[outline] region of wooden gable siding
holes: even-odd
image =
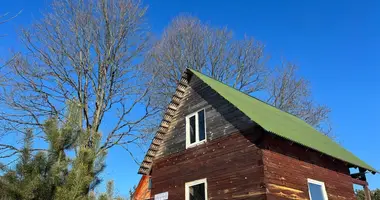
[[[307,180],[308,178],[324,182],[329,200],[340,199],[345,200],[352,199],[352,200],[356,199],[354,194],[352,177],[349,174],[348,166],[344,163],[338,160],[333,160],[333,158],[323,155],[320,153],[272,135],[266,132],[260,140],[261,142],[257,145],[262,148],[264,167],[264,180],[267,191],[267,199],[309,199],[308,187]]]
[[[151,173],[152,181],[152,196],[164,192],[169,192],[169,199],[184,199],[185,191],[185,183],[200,179],[207,178],[208,186],[208,200],[231,199],[309,199],[307,178],[325,182],[329,199],[355,199],[352,182],[347,165],[342,162],[281,138],[263,130],[227,101],[196,77],[194,75],[190,80],[184,96],[175,112],[168,130],[154,160]],[[207,142],[195,147],[186,149],[185,117],[205,107]]]
[[[163,141],[160,146],[155,158],[156,159],[175,153],[176,153],[186,150],[186,133],[185,126],[186,116],[199,110],[205,108],[207,142],[208,141],[233,133],[254,127],[254,123],[239,110],[223,98],[206,84],[197,77],[196,76],[192,76],[189,81],[189,87],[186,89],[184,98],[182,99],[178,108],[172,119],[171,123]]]
[[[149,187],[149,176],[145,175],[144,174],[141,178],[139,183],[133,195],[133,200],[145,200],[150,199],[151,195],[151,193]]]
[[[228,136],[218,138],[193,148],[187,149],[181,152],[156,160],[153,165],[152,172],[152,180],[153,186],[152,191],[152,195],[168,191],[170,200],[181,200],[185,199],[185,183],[200,179],[207,178],[208,200],[233,199],[237,199],[241,200],[248,199],[265,199],[265,190],[263,182],[264,175],[261,150],[251,142],[255,139],[252,134],[250,138],[238,132]]]

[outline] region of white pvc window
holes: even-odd
[[[311,200],[328,200],[327,193],[325,188],[325,184],[322,182],[311,179],[308,179],[308,182],[309,196]]]
[[[198,111],[187,116],[186,117],[186,148],[188,148],[204,142],[205,142],[207,138],[206,131],[205,109],[203,109]]]
[[[207,179],[202,179],[190,182],[189,182],[185,184],[185,200],[207,200]]]

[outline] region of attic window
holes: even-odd
[[[205,179],[200,179],[202,180],[198,180],[186,183],[185,186],[185,200],[207,200],[207,180]]]
[[[205,114],[205,110],[203,109],[199,111],[198,111],[187,116],[186,117],[186,148],[188,148],[204,142],[206,141],[206,131]]]
[[[327,195],[327,194],[324,183],[322,182],[310,179],[308,179],[308,182],[309,196],[311,200],[328,200]]]

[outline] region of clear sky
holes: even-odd
[[[144,1],[149,7],[147,16],[152,30],[155,34],[159,35],[172,18],[182,13],[190,13],[215,26],[227,26],[234,31],[236,37],[241,37],[245,34],[252,36],[266,44],[267,51],[272,57],[271,63],[278,63],[283,58],[300,65],[300,75],[310,80],[314,96],[316,101],[327,105],[332,109],[332,121],[335,134],[342,145],[380,171],[380,38],[380,1],[376,0],[370,1],[330,1],[326,0],[318,1],[274,1],[270,0],[266,1],[206,1],[202,0],[182,1],[175,0],[171,1]],[[49,4],[47,0],[14,0],[1,2],[0,13],[9,12],[15,13],[22,8],[23,14],[0,28],[0,34],[9,34],[6,38],[0,38],[0,55],[6,55],[9,48],[16,50],[20,47],[15,31],[21,26],[27,26],[35,18],[40,18],[40,11],[46,9]],[[107,169],[104,175],[105,179],[113,178],[120,193],[126,195],[130,187],[138,182],[139,178],[137,174],[138,166],[134,164],[125,152],[119,149],[110,152]],[[369,183],[371,188],[380,187],[380,175],[369,175]]]

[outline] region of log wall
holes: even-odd
[[[246,137],[239,133],[236,133],[229,136],[218,138],[194,148],[191,148],[164,158],[155,161],[152,169],[152,183],[153,181],[152,195],[164,192],[169,192],[169,200],[181,200],[185,199],[185,183],[200,179],[207,178],[208,190],[208,200],[235,199],[265,199],[264,175],[261,150],[251,142],[255,137]]]
[[[207,141],[219,138],[235,132],[247,130],[255,126],[255,124],[239,110],[235,107],[195,76],[192,76],[190,80],[184,96],[173,118],[168,131],[156,155],[156,159],[175,153],[176,153],[186,150],[186,134],[185,125],[186,116],[202,109],[205,109],[206,127]]]
[[[271,136],[271,134],[267,133],[259,140],[263,141],[259,145],[263,150],[264,176],[264,180],[267,191],[267,199],[309,199],[308,186],[307,180],[308,178],[323,182],[324,182],[329,200],[340,199],[345,200],[350,199],[354,200],[355,198],[353,187],[353,183],[347,165],[343,162],[334,159],[330,157],[280,138]]]
[[[151,174],[153,186],[151,195],[169,191],[169,200],[185,199],[185,183],[200,179],[207,178],[209,200],[232,199],[309,199],[307,180],[308,178],[324,182],[329,199],[355,199],[352,182],[347,165],[343,162],[332,158],[264,131],[241,112],[195,76],[190,79],[189,86],[185,92],[185,96],[182,100],[154,160]],[[205,108],[207,142],[186,150],[185,116]]]

